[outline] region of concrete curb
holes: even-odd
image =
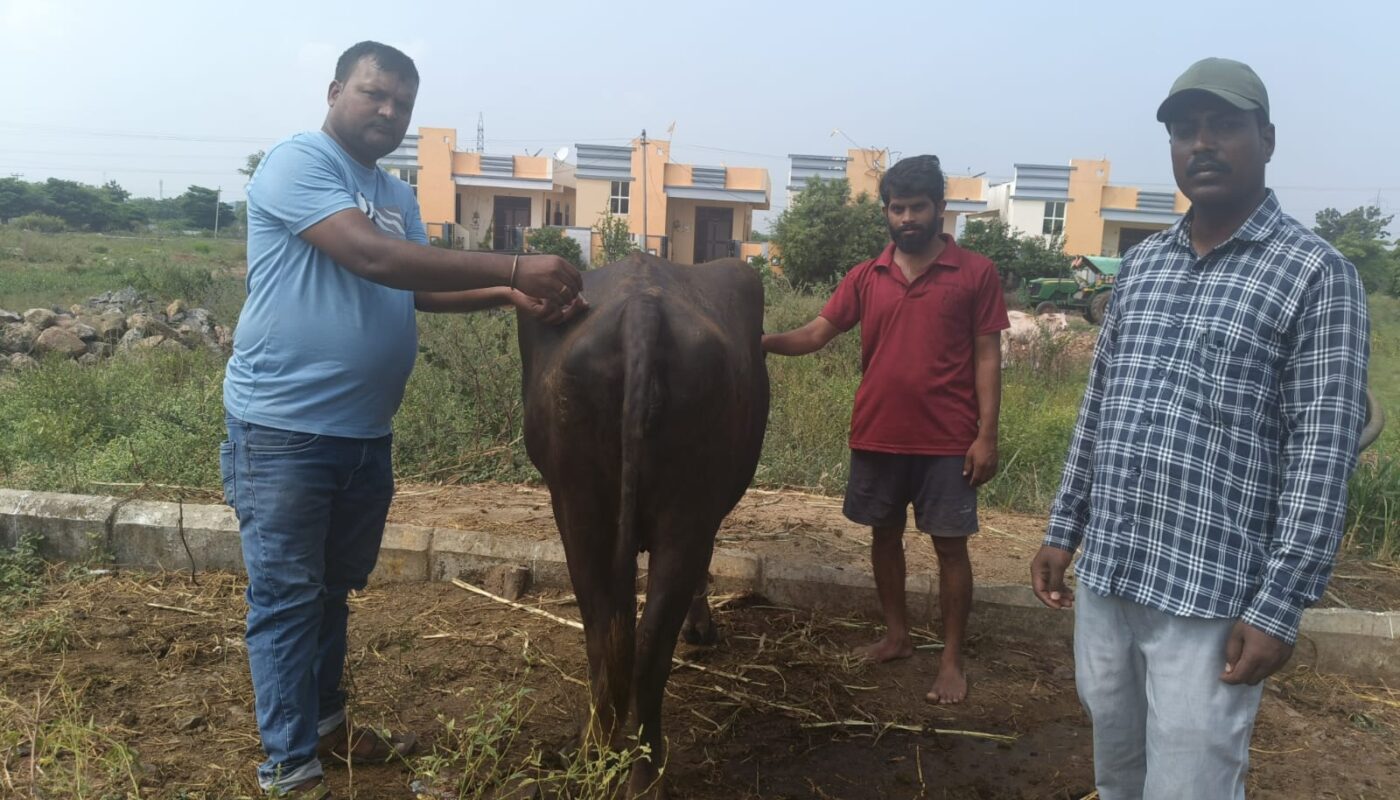
[[[227,506],[120,500],[116,498],[0,489],[0,546],[12,548],[22,534],[39,534],[42,554],[49,559],[151,568],[243,571],[237,519]],[[532,541],[469,530],[388,525],[372,582],[446,581],[459,576],[477,580],[490,568],[508,563],[529,566],[535,587],[570,589],[562,542],[554,539]],[[710,567],[714,592],[753,591],[775,603],[831,613],[873,615],[878,607],[873,576],[865,571],[771,559],[747,551],[718,548]],[[1327,608],[1306,610],[1293,662],[1365,680],[1400,681],[1400,613]],[[974,596],[977,632],[1027,640],[1065,639],[1072,635],[1073,615],[1044,608],[1026,585],[977,585]],[[938,616],[937,582],[931,574],[917,573],[909,575],[906,588],[910,613],[916,619]],[[646,554],[639,558],[639,582],[645,573]]]

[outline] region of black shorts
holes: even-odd
[[[948,537],[965,537],[978,531],[976,491],[963,474],[965,456],[904,455],[852,449],[850,474],[842,513],[853,522],[874,527],[906,527],[908,506],[913,503],[917,529],[933,536]]]

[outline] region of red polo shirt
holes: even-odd
[[[863,377],[854,402],[850,441],[852,449],[904,454],[964,455],[978,435],[978,412],[974,374],[974,338],[979,335],[998,332],[1009,325],[997,271],[992,261],[957,246],[948,234],[941,234],[945,246],[931,267],[911,284],[893,260],[895,247],[889,244],[879,257],[855,266],[844,278],[820,314],[843,332],[861,323]]]

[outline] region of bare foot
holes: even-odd
[[[875,663],[882,663],[895,660],[912,657],[915,652],[911,641],[907,635],[897,637],[887,636],[870,645],[856,649],[852,655],[858,658]]]
[[[968,683],[964,672],[960,664],[949,664],[945,663],[940,665],[940,671],[931,689],[926,696],[926,700],[939,704],[957,704],[963,702],[966,698],[968,690]]]

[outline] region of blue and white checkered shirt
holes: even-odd
[[[1081,586],[1180,616],[1241,619],[1283,641],[1295,642],[1303,609],[1318,600],[1325,588],[1343,531],[1347,487],[1364,418],[1369,339],[1366,298],[1355,269],[1339,252],[1282,211],[1273,191],[1232,237],[1199,259],[1190,243],[1191,214],[1132,249],[1124,259],[1097,346],[1045,544],[1072,552],[1084,544],[1076,570]]]

